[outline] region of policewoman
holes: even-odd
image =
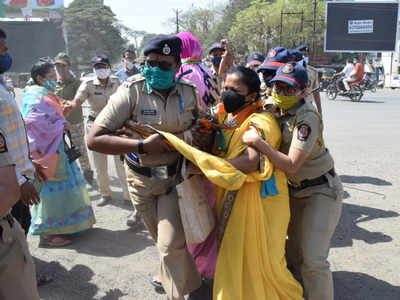
[[[187,249],[178,206],[178,195],[175,187],[179,171],[180,154],[168,147],[160,135],[154,134],[144,139],[137,135],[127,138],[112,134],[124,126],[126,121],[131,120],[141,124],[147,124],[157,129],[172,133],[182,138],[189,135],[191,127],[199,109],[199,98],[196,87],[186,80],[175,81],[175,76],[181,65],[180,58],[182,42],[177,36],[169,35],[157,35],[148,42],[144,50],[146,61],[142,73],[134,76],[124,83],[112,97],[96,120],[89,134],[88,141],[89,148],[95,151],[110,154],[125,153],[126,171],[131,199],[152,237],[157,244],[160,254],[160,279],[169,299],[173,300],[177,299],[183,300],[185,295],[200,287],[201,279],[193,259]]]
[[[334,296],[332,276],[327,258],[329,251],[331,239],[341,214],[343,191],[341,182],[334,169],[334,161],[323,141],[323,125],[321,117],[310,102],[304,100],[308,83],[307,71],[301,63],[290,62],[280,67],[271,81],[273,85],[270,110],[275,114],[282,129],[282,143],[279,151],[274,149],[251,131],[247,132],[243,138],[243,142],[263,152],[272,162],[275,167],[283,171],[288,175],[290,192],[291,219],[288,231],[287,254],[288,265],[294,275],[304,286],[305,298],[309,300],[333,300]]]

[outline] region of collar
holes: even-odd
[[[72,75],[71,77],[64,81],[62,81],[58,80],[58,84],[63,85],[65,85],[73,82],[74,81],[74,77]]]
[[[303,105],[304,103],[305,105],[305,100],[303,99],[301,99],[296,105],[287,111],[287,114],[294,115],[296,115],[296,113],[299,107]]]
[[[152,88],[150,85],[147,85],[147,80],[143,80],[144,83],[142,87],[142,91],[145,92],[150,95],[150,94],[154,92],[155,93],[162,96],[162,94],[158,91]],[[174,85],[170,91],[169,95],[171,95],[178,92],[178,84],[176,85]],[[148,86],[148,88],[146,87]]]
[[[99,86],[103,86],[99,79],[98,80],[97,76],[95,76],[93,82],[93,84]],[[109,79],[108,80],[106,85],[104,86],[107,87],[113,84],[111,76],[107,78]]]
[[[125,68],[125,72],[129,77],[136,74],[138,70],[136,70],[138,69],[134,66],[132,70],[130,71],[126,69]]]

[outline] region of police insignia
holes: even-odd
[[[99,56],[97,58],[96,56],[96,61],[99,62],[103,59]]]
[[[6,140],[3,134],[0,133],[0,153],[4,153],[8,151]]]
[[[274,49],[270,49],[269,53],[268,51],[268,56],[269,58],[273,58],[277,55],[277,51]]]
[[[294,70],[294,66],[291,64],[285,64],[282,68],[282,72],[286,74],[289,74],[293,72]]]
[[[297,135],[298,140],[302,141],[306,141],[310,135],[311,133],[311,128],[307,125],[303,124],[298,128]]]
[[[165,44],[163,48],[163,50],[162,50],[164,55],[169,55],[171,52],[171,48],[167,45],[169,44]]]

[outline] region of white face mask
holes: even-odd
[[[305,56],[303,56],[303,60],[306,62],[307,66],[309,62],[309,58]]]
[[[110,77],[111,73],[111,70],[109,69],[94,69],[94,72],[96,76],[100,79],[105,79],[109,77]]]
[[[134,64],[133,63],[129,61],[125,61],[124,64],[126,69],[128,70],[132,70],[134,66]]]

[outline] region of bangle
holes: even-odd
[[[138,147],[138,154],[142,154],[146,153],[144,151],[144,147],[143,140],[139,140]]]

